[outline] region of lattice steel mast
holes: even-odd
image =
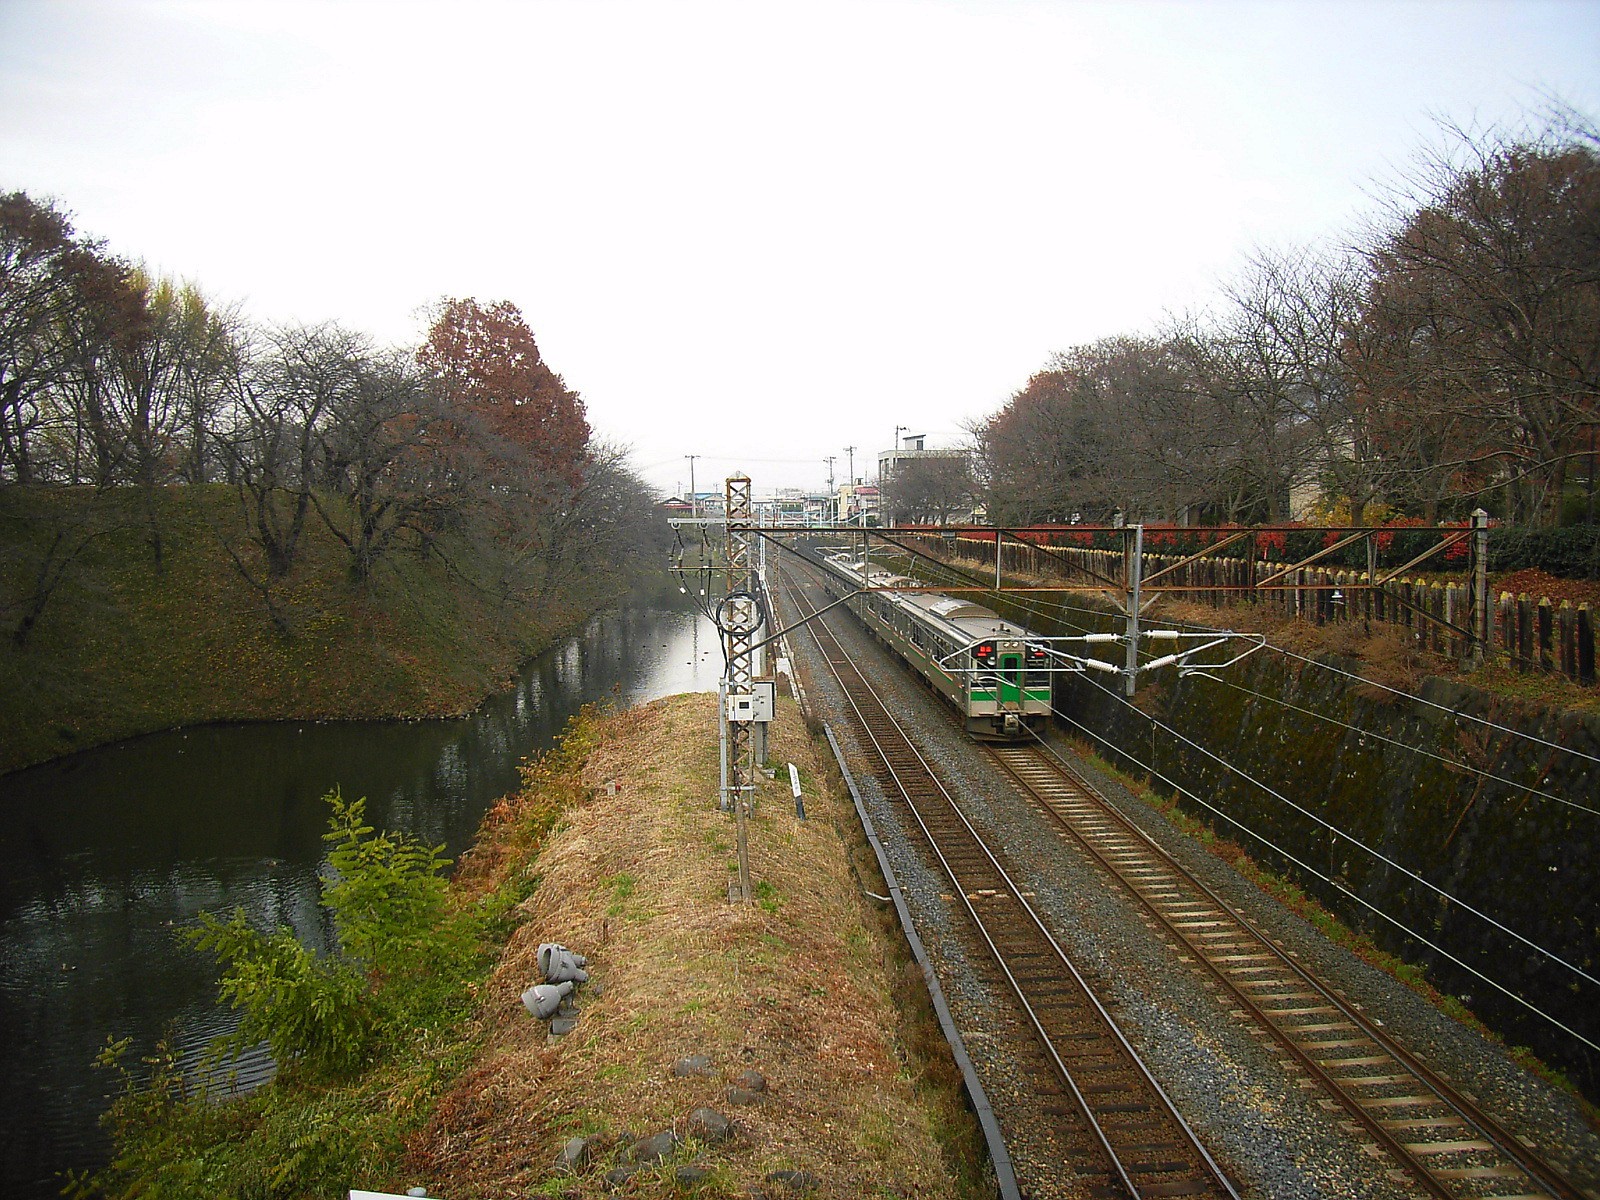
[[[719,609],[718,623],[724,642],[726,669],[724,714],[725,771],[728,785],[723,804],[732,806],[735,815],[739,883],[742,902],[752,902],[747,825],[755,783],[756,765],[754,761],[750,712],[755,697],[752,644],[762,619],[753,581],[752,547],[754,526],[750,477],[739,473],[725,480],[726,527],[728,551],[727,594]]]

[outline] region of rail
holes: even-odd
[[[1190,1128],[1007,869],[1002,854],[989,846],[961,812],[959,805],[822,620],[806,625],[856,716],[859,731],[881,764],[883,776],[898,794],[967,915],[974,935],[1013,994],[1056,1083],[1049,1087],[1036,1078],[1038,1110],[1059,1124],[1059,1137],[1085,1175],[1128,1197],[1182,1194],[1238,1198],[1234,1186]],[[797,607],[804,613],[806,602],[798,588],[790,587]]]
[[[1403,1048],[1354,1005],[1308,971],[1126,817],[1068,763],[1044,746],[985,747],[986,754],[1020,789],[1033,796],[1067,834],[1198,963],[1235,1006],[1281,1045],[1291,1060],[1414,1182],[1439,1200],[1530,1200],[1534,1197],[1580,1200],[1586,1195],[1469,1098]]]

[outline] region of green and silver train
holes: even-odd
[[[892,648],[963,716],[966,732],[979,741],[1019,741],[1046,723],[1051,712],[1052,658],[1044,639],[987,608],[962,598],[931,592],[898,590],[918,586],[920,582],[843,554],[824,554],[819,559],[827,571],[830,592],[838,598],[862,588],[869,589],[849,600],[847,605],[879,639]]]

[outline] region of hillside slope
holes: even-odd
[[[133,492],[96,495],[85,490],[0,490],[0,650],[0,772],[108,741],[173,726],[223,720],[452,716],[469,710],[558,632],[607,601],[624,574],[619,555],[590,553],[584,569],[555,580],[548,599],[536,604],[503,602],[467,581],[487,574],[469,546],[439,545],[444,555],[403,550],[388,555],[363,585],[350,581],[346,549],[313,517],[307,523],[301,560],[271,595],[287,632],[277,629],[264,599],[233,562],[224,544],[248,548],[232,490],[220,486],[163,489],[154,495],[155,526],[162,532],[160,565],[152,549],[150,515]],[[21,645],[15,637],[42,578],[56,584]]]

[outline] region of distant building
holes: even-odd
[[[894,474],[908,464],[929,460],[966,460],[969,451],[958,448],[926,449],[926,435],[905,435],[894,450],[881,451],[878,457],[879,469],[878,478],[880,485],[890,489],[892,497]],[[885,525],[904,520],[904,515],[885,510],[882,515]],[[951,514],[961,519],[971,519],[971,510]],[[963,495],[960,499],[963,506],[972,502]]]
[[[820,494],[808,494],[805,498],[804,512],[806,525],[822,525],[834,523],[836,499],[833,495],[822,493]]]
[[[839,487],[836,499],[837,506],[836,519],[839,524],[878,525],[879,507],[879,489],[876,485],[846,484]]]
[[[806,503],[803,495],[797,489],[793,495],[779,495],[752,499],[752,511],[757,523],[764,526],[800,526],[804,524]]]

